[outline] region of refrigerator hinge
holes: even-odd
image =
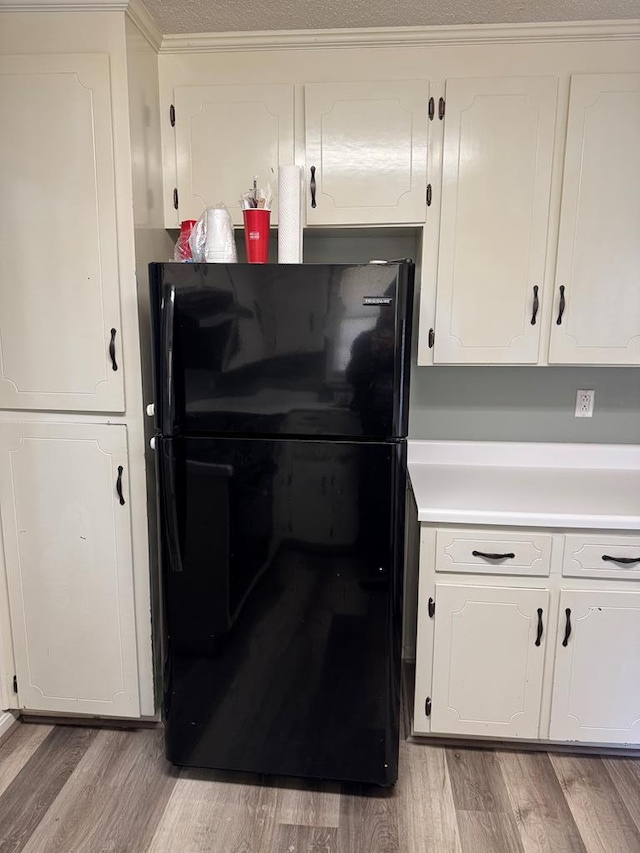
[[[173,193],[173,205],[176,210],[178,210],[179,206],[178,193],[178,189],[174,186]]]
[[[433,618],[435,614],[435,602],[433,598],[429,598],[428,603],[428,614],[430,618]]]
[[[429,348],[433,348],[435,339],[435,332],[433,328],[429,328],[428,339],[428,346]]]
[[[17,677],[15,674],[13,677],[13,692],[18,695],[18,688]]]
[[[431,713],[432,703],[431,697],[427,697],[425,701],[425,716],[430,717]]]
[[[429,120],[433,120],[434,119],[435,111],[435,105],[434,98],[430,96],[428,103],[428,116]]]
[[[446,105],[444,97],[440,97],[439,99],[438,112],[438,116],[441,121],[444,118],[445,114],[445,105]]]
[[[432,201],[432,186],[429,182],[427,185],[426,192],[426,202],[427,206],[430,206]]]
[[[172,103],[170,106],[169,113],[170,123],[172,127],[175,127],[176,118],[175,115],[175,107]]]

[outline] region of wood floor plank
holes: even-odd
[[[317,827],[302,825],[292,825],[280,824],[276,830],[272,849],[273,853],[337,853],[338,849],[337,832],[337,827]]]
[[[397,808],[397,799],[393,788],[386,789],[350,784],[342,786],[340,805],[340,817],[338,831],[338,853],[395,853],[406,852],[400,845]]]
[[[96,736],[95,729],[70,727],[55,728],[44,740],[0,797],[0,853],[20,853],[67,781]]]
[[[602,761],[636,826],[640,831],[640,758],[612,757],[604,757]]]
[[[277,806],[276,821],[281,824],[315,827],[338,827],[340,811],[340,783],[304,781],[286,778],[278,779]]]
[[[419,853],[460,853],[461,849],[456,816],[444,747],[426,744],[401,741],[399,777],[396,787],[396,792],[401,850]]]
[[[149,848],[149,853],[239,853],[271,853],[275,827],[277,788],[261,785],[259,777],[242,774],[224,774],[211,771],[184,770],[180,774]]]
[[[463,853],[520,853],[523,849],[514,823],[509,815],[496,811],[480,811],[458,810],[457,817],[460,837]]]
[[[585,845],[589,853],[638,853],[640,849],[640,833],[600,758],[595,756],[551,754],[550,759]]]
[[[498,752],[496,756],[504,778],[506,790],[513,808],[516,824],[525,853],[547,853],[552,850],[564,853],[587,853],[553,768],[546,752]]]
[[[133,731],[106,729],[99,732],[73,773],[24,848],[24,853],[84,853],[88,851],[117,851],[121,853],[138,853],[147,849],[167,804],[177,776],[164,758],[163,731],[150,729]]]
[[[511,807],[504,781],[495,753],[490,749],[470,749],[446,747],[447,764],[452,787],[453,799],[456,811],[483,811],[507,814],[511,817]]]
[[[52,730],[52,726],[20,723],[15,725],[9,736],[0,746],[0,795],[2,794]]]

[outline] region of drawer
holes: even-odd
[[[565,544],[563,566],[563,575],[571,577],[604,578],[629,580],[640,579],[640,536],[615,536],[605,533],[601,535],[570,534],[565,537]]]
[[[435,566],[437,572],[450,572],[498,575],[548,576],[550,572],[552,539],[551,534],[494,530],[470,529],[457,530],[453,529],[438,529],[436,535],[436,553]]]

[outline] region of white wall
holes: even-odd
[[[162,196],[162,165],[158,81],[158,55],[130,18],[125,19],[130,122],[135,258],[144,401],[149,404],[154,398],[152,376],[150,310],[148,264],[152,261],[171,260],[173,252],[173,240],[164,228]],[[152,624],[157,687],[161,686],[161,639],[162,635],[158,535],[156,505],[155,459],[149,443],[153,430],[153,418],[146,417],[144,426],[145,440],[152,606],[155,617]]]

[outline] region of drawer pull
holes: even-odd
[[[310,183],[311,199],[311,206],[314,210],[317,206],[316,201],[316,180],[315,175],[316,169],[315,165],[310,167],[311,177]]]
[[[565,611],[566,618],[565,631],[564,638],[562,643],[563,647],[567,647],[569,639],[571,635],[571,622],[570,618],[571,614],[571,609],[567,608]]]
[[[533,305],[531,321],[531,325],[536,325],[537,320],[537,316],[539,308],[539,298],[538,296],[539,288],[536,284],[533,288],[533,292],[534,296],[533,301]]]
[[[636,557],[618,557],[604,554],[606,555],[601,556],[603,561],[610,562],[619,563],[623,565],[631,565],[636,563],[640,563],[640,556]]]
[[[538,607],[537,612],[538,622],[537,629],[537,633],[535,642],[535,646],[539,647],[541,644],[541,640],[543,633],[543,609]]]
[[[556,322],[557,325],[561,325],[566,305],[565,296],[565,286],[561,285],[559,289],[560,294],[559,311],[558,316]]]
[[[118,472],[116,483],[116,490],[118,497],[120,505],[125,505],[125,500],[123,494],[122,486],[122,482],[123,466],[119,465],[117,470]]]
[[[472,556],[476,557],[480,557],[491,560],[514,559],[516,554],[512,552],[508,553],[487,553],[476,550],[472,551]]]
[[[111,328],[110,333],[109,354],[112,364],[112,370],[117,372],[118,368],[116,360],[115,340],[117,332],[116,328]]]

